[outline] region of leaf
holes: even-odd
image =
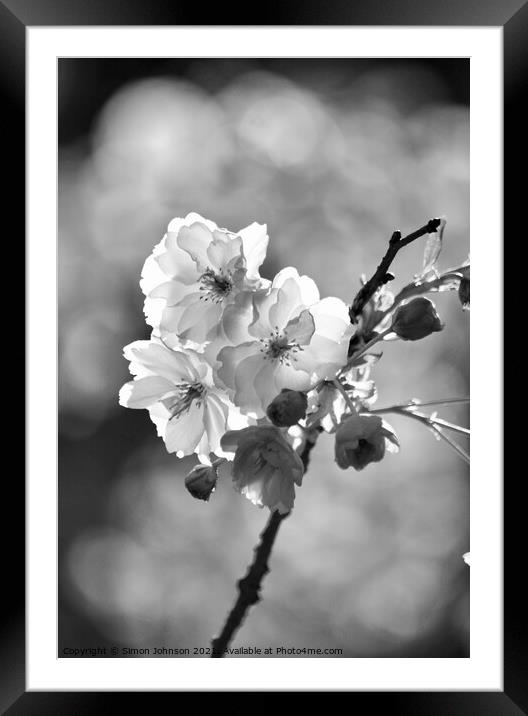
[[[446,223],[446,221],[443,217],[439,226],[435,232],[429,234],[425,244],[422,270],[419,277],[423,278],[435,269],[437,261],[442,249],[443,234]]]

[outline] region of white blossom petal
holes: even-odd
[[[143,377],[149,374],[158,375],[174,383],[182,381],[192,382],[197,380],[198,376],[192,364],[184,353],[170,350],[162,344],[145,340],[135,342],[126,346],[123,351],[126,358],[131,362],[130,369],[131,373]]]
[[[247,275],[253,278],[258,277],[258,271],[264,260],[266,255],[269,239],[267,232],[267,226],[255,222],[239,231],[238,234],[242,239],[244,254],[246,259]]]
[[[197,221],[189,226],[182,226],[177,237],[177,243],[180,248],[187,252],[196,264],[200,272],[208,267],[210,261],[207,251],[213,237],[211,230],[201,221]]]
[[[161,271],[165,274],[166,278],[170,278],[186,285],[190,284],[196,281],[196,264],[188,253],[179,247],[177,241],[178,234],[168,231],[165,238],[164,245],[164,251],[155,256],[155,260]]]
[[[156,403],[148,408],[149,416],[156,427],[158,437],[163,438],[168,421],[171,416],[170,412],[163,403]]]
[[[153,253],[146,259],[141,272],[140,286],[143,293],[148,296],[153,289],[158,285],[165,282],[168,276],[160,266],[158,262],[156,253],[161,246],[164,251],[165,244],[165,240],[162,240],[154,249]]]
[[[220,270],[226,269],[227,267],[234,268],[238,264],[242,265],[244,262],[243,257],[242,238],[215,231],[213,234],[213,239],[207,248],[208,266]]]
[[[315,282],[309,277],[305,275],[300,276],[297,270],[293,267],[286,267],[280,271],[275,277],[272,284],[273,288],[281,288],[285,282],[292,279],[299,288],[301,303],[308,307],[320,300],[320,296],[319,291]]]
[[[315,329],[315,324],[314,319],[309,309],[306,309],[288,323],[285,329],[289,340],[299,344],[301,346],[308,344],[314,333]]]
[[[235,390],[235,376],[236,370],[240,362],[246,358],[253,355],[258,351],[258,347],[253,340],[236,346],[228,346],[221,349],[218,355],[218,361],[221,365],[216,371],[216,377],[222,385],[231,390]]]
[[[179,336],[182,340],[190,340],[198,344],[201,344],[208,340],[211,332],[217,326],[222,310],[221,306],[212,302],[200,301],[197,297],[196,300],[189,300],[189,305],[185,305],[168,306],[164,309],[162,322],[165,330],[173,332]]]
[[[177,233],[182,226],[190,226],[196,222],[203,224],[212,232],[218,228],[217,224],[213,221],[205,218],[197,212],[189,212],[184,219],[178,218],[172,219],[168,227],[168,231]]]
[[[217,453],[220,447],[220,441],[226,430],[228,411],[227,407],[218,397],[211,393],[208,393],[205,403],[204,418],[205,428],[209,444],[209,451]]]
[[[166,379],[158,376],[148,376],[126,383],[121,389],[119,395],[119,402],[122,406],[134,409],[143,409],[153,405],[174,392],[174,384]]]
[[[270,309],[269,314],[269,322],[272,328],[276,328],[282,331],[291,320],[297,316],[304,306],[302,301],[300,288],[294,279],[288,279],[277,291],[275,303]]]
[[[183,412],[178,416],[173,417],[168,421],[165,433],[164,440],[168,453],[176,453],[179,458],[193,453],[199,444],[205,430],[204,417],[204,402],[194,400],[188,410]]]
[[[225,307],[222,318],[223,340],[235,346],[253,340],[249,332],[249,327],[253,320],[254,315],[253,298],[253,293],[245,291],[238,294],[233,302]]]
[[[350,321],[348,309],[345,303],[339,299],[334,297],[326,297],[310,307],[310,311],[314,319],[315,325],[315,332],[336,342],[349,341],[355,330]]]
[[[274,382],[276,390],[275,396],[284,388],[288,388],[292,390],[303,391],[307,390],[310,387],[311,381],[310,375],[306,372],[298,368],[296,363],[295,367],[283,364],[276,367],[274,374]]]
[[[235,404],[245,413],[253,413],[259,417],[264,415],[267,404],[263,404],[263,396],[269,388],[269,386],[261,388],[260,394],[258,388],[260,388],[259,377],[261,371],[265,371],[268,376],[272,376],[273,368],[270,362],[265,361],[263,354],[257,352],[239,363],[235,372],[235,394],[233,400]],[[272,400],[275,394],[271,397]]]
[[[348,348],[348,342],[337,343],[330,339],[315,333],[310,343],[301,351],[296,354],[296,367],[301,370],[305,371],[319,380],[325,379],[330,380],[335,376],[336,371],[346,363]]]
[[[185,297],[189,295],[189,291],[197,291],[194,285],[190,287],[175,281],[166,281],[152,289],[152,290],[149,294],[149,298],[156,299],[164,299],[166,305],[171,306],[175,305],[182,301]]]
[[[260,359],[260,363],[249,357],[242,365],[237,373],[237,387],[244,384],[245,377],[242,373],[242,366],[247,367],[248,372],[253,371],[254,378],[252,387],[254,392],[247,390],[244,394],[240,388],[235,398],[236,403],[239,396],[244,400],[243,407],[249,406],[253,406],[257,403],[256,409],[260,408],[259,414],[264,415],[267,407],[280,391],[276,387],[275,374],[276,366],[270,361]]]

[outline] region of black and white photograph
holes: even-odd
[[[180,692],[346,692],[361,713],[372,707],[404,716],[520,716],[527,707],[522,576],[522,474],[505,475],[503,426],[504,290],[521,283],[522,266],[502,277],[505,237],[522,245],[522,196],[520,123],[527,54],[528,2],[507,0],[500,7],[468,0],[415,4],[405,0],[297,9],[287,0],[255,24],[224,9],[200,22],[179,4],[84,0],[0,0],[0,94],[4,111],[6,252],[25,244],[25,481],[6,471],[3,594],[8,600],[0,623],[0,712],[13,716],[110,713],[124,703],[156,713],[173,708]],[[7,315],[14,316],[16,292],[6,291]],[[511,360],[507,375],[522,375]]]
[[[470,58],[242,58],[60,57],[57,62],[58,160],[58,658],[468,658],[470,654],[470,250]]]

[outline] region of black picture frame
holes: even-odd
[[[167,0],[0,0],[0,92],[5,145],[11,148],[11,160],[4,165],[4,173],[9,179],[4,190],[6,213],[12,222],[11,232],[4,239],[7,250],[4,254],[10,262],[12,248],[19,245],[24,223],[25,207],[25,39],[27,26],[141,25],[305,25],[502,26],[504,43],[504,213],[505,217],[504,236],[516,230],[522,242],[526,231],[521,194],[526,184],[522,162],[526,119],[521,109],[528,65],[528,3],[524,0],[420,0],[366,0],[362,3],[344,0],[306,0],[302,3],[288,0],[265,7],[252,8],[255,14],[221,5],[207,10]],[[520,581],[523,577],[524,502],[521,497],[524,480],[519,468],[504,489],[505,586],[504,599],[504,692],[353,692],[348,694],[350,709],[358,708],[367,698],[369,706],[408,716],[419,714],[510,715],[528,713],[528,668],[526,664],[526,622],[523,590]],[[15,469],[5,469],[4,486],[4,513],[14,518],[4,537],[3,566],[5,606],[1,613],[0,665],[0,709],[11,716],[34,714],[75,714],[108,713],[124,706],[122,699],[134,698],[134,706],[156,713],[160,699],[177,697],[177,693],[25,692],[25,586],[24,479],[16,459],[12,461]],[[489,340],[503,340],[496,330]],[[508,290],[515,281],[504,281]]]

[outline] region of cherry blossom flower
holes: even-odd
[[[247,328],[239,328],[240,334],[245,330],[249,339],[235,345],[223,347],[218,354],[218,365],[215,374],[218,382],[226,387],[233,401],[245,414],[262,417],[271,401],[285,388],[298,391],[305,391],[322,379],[332,379],[337,371],[346,361],[349,341],[354,329],[350,322],[347,308],[341,300],[331,297],[320,300],[318,288],[308,276],[300,276],[294,268],[288,267],[278,273],[267,293],[258,292],[252,295],[253,319]],[[235,315],[229,319],[236,324]],[[231,333],[237,332],[231,327]]]
[[[121,388],[119,399],[121,406],[137,409],[148,409],[151,419],[155,423],[159,436],[163,438],[168,452],[181,457],[195,453],[206,456],[211,452],[221,456],[226,456],[220,447],[220,439],[227,429],[244,427],[249,423],[230,402],[227,396],[216,388],[213,382],[211,369],[200,354],[190,350],[183,351],[171,349],[155,338],[149,341],[137,341],[124,348],[124,355],[130,362],[130,372],[136,377]]]
[[[227,451],[235,451],[232,472],[234,487],[260,508],[266,506],[272,511],[277,510],[282,514],[289,512],[293,507],[295,496],[294,484],[301,486],[304,469],[302,460],[283,436],[281,430],[274,426],[265,424],[225,433],[221,441],[222,448]]]
[[[172,345],[177,343],[176,338],[199,345],[215,338],[223,311],[241,291],[252,291],[269,286],[269,281],[259,278],[259,268],[265,258],[268,242],[266,226],[254,223],[236,233],[218,228],[216,224],[195,213],[190,213],[184,218],[176,218],[170,222],[167,233],[145,262],[140,283],[142,290],[146,297],[144,309],[147,322]]]
[[[358,470],[363,470],[370,462],[378,462],[382,460],[387,449],[391,452],[397,452],[399,448],[398,441],[391,427],[377,415],[361,414],[354,414],[346,418],[338,428],[335,434],[335,458],[339,467],[346,469],[351,466]]]

